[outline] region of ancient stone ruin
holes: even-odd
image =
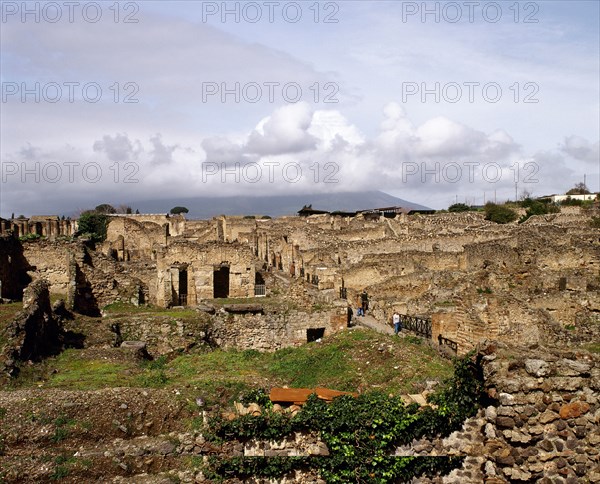
[[[210,352],[216,348],[268,352],[321,340],[357,324],[392,334],[391,315],[398,311],[403,325],[401,334],[450,356],[476,350],[485,386],[485,407],[459,431],[445,438],[416,440],[395,450],[397,456],[465,455],[463,465],[446,476],[418,482],[476,483],[532,482],[555,483],[600,482],[600,464],[596,448],[600,442],[600,360],[586,349],[600,340],[600,230],[589,225],[597,211],[565,206],[560,213],[529,218],[525,223],[498,225],[484,219],[481,213],[316,215],[273,219],[222,216],[209,220],[186,220],[182,215],[110,215],[106,241],[96,244],[76,237],[50,220],[35,238],[26,223],[0,224],[0,302],[23,301],[23,308],[1,334],[0,365],[10,382],[20,369],[77,343],[69,318],[73,313],[87,321],[86,358],[116,365],[132,360],[140,368],[154,360],[155,365],[195,350]],[[15,483],[23,471],[14,457],[31,444],[17,429],[47,425],[34,419],[22,423],[13,416],[25,410],[35,416],[41,407],[101,421],[101,428],[90,430],[73,425],[77,438],[93,440],[79,447],[77,458],[90,459],[124,478],[136,472],[142,477],[180,458],[327,456],[329,451],[316,435],[296,435],[281,442],[234,439],[220,446],[206,441],[201,431],[177,428],[180,417],[200,419],[205,411],[202,401],[191,409],[188,402],[178,401],[178,389],[153,389],[145,388],[106,388],[102,390],[54,393],[52,389],[2,393],[2,407],[14,417],[8,441],[17,449],[4,461],[13,463]],[[159,308],[155,313],[105,317],[110,306]],[[186,482],[207,482],[202,473],[183,470],[170,476]],[[43,466],[35,465],[24,473],[34,482],[50,476]],[[297,474],[286,482],[321,482],[317,476]],[[356,317],[363,293],[369,294],[367,316]],[[237,404],[238,416],[262,410]],[[422,394],[409,403],[426,404]],[[294,405],[280,412],[298,412]]]
[[[234,314],[232,318],[253,318],[240,326],[254,329],[237,340],[240,347],[273,348],[307,341],[307,330],[319,330],[326,334],[347,327],[347,307],[357,308],[360,292],[366,288],[370,302],[369,314],[387,326],[396,310],[410,323],[412,317],[425,323],[414,323],[412,329],[460,354],[465,353],[484,337],[506,342],[539,343],[587,341],[598,336],[600,245],[597,230],[588,226],[594,211],[565,206],[559,214],[532,217],[522,224],[499,225],[485,220],[481,213],[376,216],[338,216],[329,214],[271,219],[220,216],[210,220],[187,220],[181,215],[111,215],[106,241],[94,249],[82,242],[45,238],[20,244],[9,236],[1,237],[2,255],[14,269],[6,271],[7,263],[0,265],[0,274],[6,296],[16,298],[31,277],[48,279],[51,293],[65,295],[68,308],[85,314],[98,315],[102,307],[117,301],[138,305],[147,303],[164,307],[196,307],[217,298],[256,298],[283,293],[296,311],[312,314],[315,307],[328,308],[328,313],[309,318],[281,316],[282,311],[267,311],[260,314]],[[225,332],[218,338],[227,341]]]
[[[4,373],[14,377],[18,372],[19,362],[38,361],[59,351],[63,344],[63,330],[51,307],[47,282],[41,279],[32,283],[24,290],[23,299],[23,309],[12,323],[4,329],[4,337],[7,341],[2,351],[1,357]]]

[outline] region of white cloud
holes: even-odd
[[[544,7],[543,23],[515,24],[508,8],[498,24],[464,21],[457,24],[401,20],[401,2],[341,2],[338,24],[315,23],[307,8],[302,23],[201,23],[199,15],[201,3],[140,3],[139,24],[114,23],[107,7],[101,22],[20,22],[18,18],[2,24],[2,83],[97,82],[104,91],[99,103],[84,102],[78,88],[75,102],[23,102],[15,95],[2,105],[2,163],[99,163],[104,177],[96,182],[36,183],[13,176],[2,185],[1,213],[48,209],[63,201],[85,208],[92,197],[97,203],[162,196],[177,187],[177,194],[289,193],[302,191],[395,188],[404,196],[425,203],[430,196],[443,206],[448,194],[469,194],[493,188],[513,193],[512,167],[530,162],[540,165],[536,193],[565,190],[586,173],[592,190],[597,179],[599,123],[597,17],[598,5],[592,2],[570,3],[566,17],[559,1]],[[283,182],[247,184],[202,177],[207,162],[239,164],[298,163],[305,177],[294,183]],[[403,100],[403,82],[426,83],[497,82],[503,89],[499,103],[483,102],[480,85],[471,104],[464,89],[463,98],[454,104],[429,96],[425,103],[419,95]],[[498,163],[504,176],[494,184],[482,179],[478,170],[475,182],[438,183],[431,177],[402,177],[410,163],[429,170],[464,162]],[[280,83],[271,102],[266,87],[257,103],[220,92],[205,99],[202,86],[208,81],[228,90],[238,83]],[[116,160],[135,164],[138,183],[125,185],[111,170]],[[302,87],[302,101],[292,105],[282,98],[282,85],[293,81]],[[328,162],[339,168],[334,185],[322,183]],[[322,102],[332,91],[323,87],[334,80],[339,88],[336,105]],[[524,104],[528,82],[537,87],[537,104]],[[126,82],[134,82],[136,103],[124,103]],[[517,81],[519,101],[513,100]],[[315,85],[321,102],[314,101]],[[522,171],[518,183],[524,184]]]
[[[302,152],[313,149],[316,145],[316,139],[307,132],[312,118],[311,108],[306,102],[288,105],[275,110],[272,115],[260,122],[250,135],[246,147],[249,153],[261,155],[273,155]]]
[[[162,135],[159,133],[150,138],[150,141],[153,147],[151,153],[151,163],[156,165],[165,164],[171,164],[173,161],[173,155],[174,151],[178,148],[178,145],[165,145],[162,141]]]
[[[109,160],[117,162],[125,162],[137,157],[137,155],[141,149],[139,141],[135,141],[136,147],[134,150],[134,143],[128,138],[127,134],[120,134],[118,133],[113,136],[104,135],[101,140],[94,141],[93,148],[94,152],[105,152]]]
[[[600,142],[591,143],[586,139],[579,136],[572,135],[565,138],[564,143],[561,147],[561,151],[578,160],[599,164],[600,164]]]

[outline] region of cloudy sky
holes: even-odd
[[[599,1],[482,2],[416,2],[361,0],[329,2],[160,2],[1,2],[1,158],[0,215],[71,212],[104,203],[135,205],[140,200],[214,195],[307,193],[377,189],[436,209],[458,201],[479,204],[486,200],[502,201],[528,192],[534,195],[562,193],[584,178],[592,191],[600,190]]]

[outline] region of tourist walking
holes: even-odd
[[[398,336],[401,331],[402,327],[401,328],[400,316],[398,312],[394,311],[392,318],[392,320],[394,327],[394,334]]]
[[[361,295],[361,304],[363,317],[365,315],[367,310],[368,310],[368,295],[365,288],[362,292]]]

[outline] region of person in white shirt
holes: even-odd
[[[397,311],[394,311],[392,318],[392,320],[394,327],[394,331],[395,335],[398,335],[401,330],[401,327],[400,316]]]

